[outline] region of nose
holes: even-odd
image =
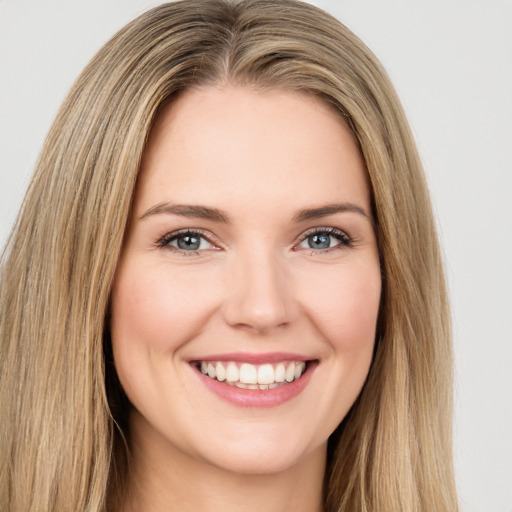
[[[226,322],[233,327],[255,332],[262,332],[285,326],[292,321],[295,309],[292,288],[292,283],[284,264],[274,255],[266,254],[260,253],[239,258],[231,269],[228,279],[228,295],[224,302],[224,317]]]

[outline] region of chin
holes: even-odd
[[[325,464],[327,441],[312,444],[311,440],[299,439],[293,436],[288,435],[280,430],[274,436],[268,430],[260,435],[252,435],[248,437],[243,435],[231,436],[229,442],[210,444],[204,450],[202,456],[208,460],[210,464],[222,470],[243,475],[268,475],[281,473],[290,470],[295,466],[299,466],[310,457],[318,457],[321,461],[321,465]]]

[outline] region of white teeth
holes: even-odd
[[[257,380],[258,384],[263,384],[261,385],[270,384],[275,381],[274,374],[274,370],[271,364],[264,364],[259,367],[257,371]]]
[[[235,363],[229,363],[226,370],[226,380],[229,382],[235,382],[239,380],[239,372],[238,368]]]
[[[236,381],[235,386],[242,389],[250,389],[254,390],[259,389],[257,384],[248,384],[241,382],[237,382]]]
[[[216,376],[217,380],[222,382],[223,381],[226,379],[226,371],[222,363],[218,362],[216,365]]]
[[[286,370],[285,376],[285,380],[288,382],[292,382],[294,380],[295,376],[295,364],[293,361],[292,364],[291,362]]]
[[[233,385],[242,389],[259,389],[261,390],[274,389],[278,386],[293,382],[295,380],[300,378],[305,371],[306,365],[305,361],[289,362],[283,362],[275,364],[268,363],[260,365],[255,365],[248,363],[205,361],[201,361],[199,367],[201,372],[211,378],[221,382],[226,381],[227,384]]]
[[[283,363],[279,363],[276,367],[275,371],[275,375],[274,378],[275,382],[284,382],[285,378],[285,367]]]
[[[305,364],[303,361],[295,366],[294,377],[296,379],[297,379],[301,376],[305,369]]]
[[[257,376],[257,368],[253,365],[244,363],[240,367],[239,375],[239,379],[241,383],[250,384],[257,384],[258,381]]]

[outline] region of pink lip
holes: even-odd
[[[301,393],[308,383],[317,365],[317,361],[310,361],[304,374],[298,379],[290,383],[279,386],[273,389],[261,390],[241,389],[216,380],[204,375],[197,368],[195,372],[208,389],[222,399],[235,405],[241,407],[265,408],[278,406],[292,399]],[[228,358],[224,359],[214,356],[211,360],[219,361],[224,360],[237,361],[231,358],[232,354]],[[295,354],[292,358],[278,359],[281,361],[289,359],[294,360],[307,360],[301,357],[296,358]],[[245,353],[243,361],[249,362]],[[269,362],[268,356],[262,361]]]
[[[222,361],[245,362],[255,364],[274,363],[288,361],[310,361],[315,358],[293,353],[282,352],[262,353],[261,354],[255,353],[243,353],[238,352],[234,353],[226,353],[210,355],[198,358],[191,359],[190,362],[195,361]]]

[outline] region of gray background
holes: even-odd
[[[312,2],[334,14],[366,42],[388,69],[408,113],[427,172],[444,249],[453,309],[456,356],[455,423],[455,459],[458,486],[463,512],[512,512],[512,0],[328,0]],[[19,207],[44,136],[71,83],[98,48],[121,26],[159,1],[137,0],[0,0],[0,246],[4,245]]]

